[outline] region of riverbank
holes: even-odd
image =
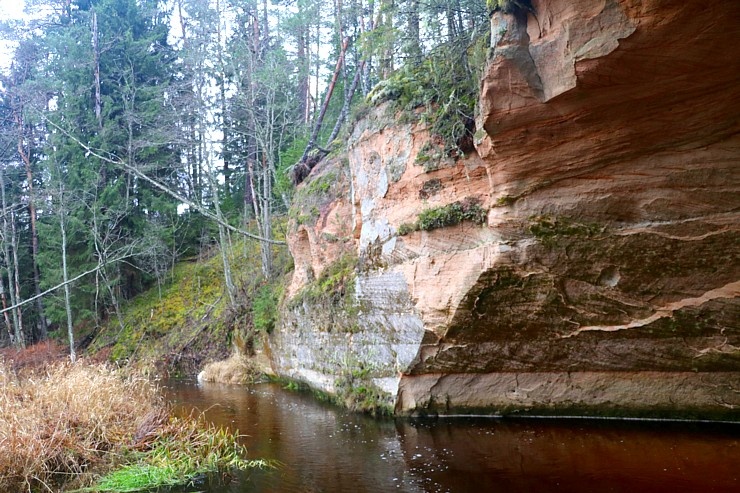
[[[207,423],[197,415],[174,418],[155,384],[137,373],[102,364],[83,362],[72,364],[58,361],[18,371],[9,363],[0,360],[0,491],[68,491],[81,487],[88,491],[137,491],[156,486],[184,483],[201,473],[232,468],[243,469],[260,463],[246,461],[246,450],[238,443],[236,431],[231,432]]]

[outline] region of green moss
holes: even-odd
[[[489,14],[498,11],[509,14],[514,14],[520,12],[534,12],[531,4],[531,0],[486,0],[486,4]]]
[[[577,222],[565,217],[554,217],[550,215],[541,215],[529,217],[530,222],[529,231],[535,237],[545,246],[554,246],[557,242],[559,238],[579,236],[577,237],[592,237],[605,231],[605,227],[594,223],[585,223]]]
[[[331,233],[327,232],[322,232],[321,235],[322,240],[323,240],[329,243],[336,243],[341,241],[341,239],[337,236]]]
[[[478,201],[469,199],[461,202],[459,201],[448,205],[435,208],[425,209],[419,214],[417,223],[418,229],[426,231],[441,228],[458,224],[464,221],[469,221],[480,225],[485,223],[487,218],[487,212],[479,205]]]
[[[514,203],[520,198],[516,196],[507,195],[500,197],[499,197],[496,202],[496,206],[503,207],[509,206],[514,204]]]
[[[351,298],[354,291],[354,284],[359,260],[355,254],[345,254],[324,269],[319,278],[310,283],[291,299],[289,308],[294,308],[307,302],[312,304],[321,303],[332,305],[338,305],[346,298]]]
[[[427,142],[420,150],[415,157],[414,164],[423,167],[425,173],[429,173],[446,167],[454,166],[455,160],[448,156],[448,151],[431,143]]]
[[[302,214],[292,217],[295,221],[297,225],[300,225],[309,224],[316,220],[318,214],[315,215],[311,214]]]
[[[418,229],[418,227],[417,223],[402,223],[398,228],[396,233],[400,236],[404,236],[419,230]]]
[[[400,225],[397,231],[398,235],[403,236],[419,230],[428,231],[459,224],[465,221],[470,221],[481,226],[487,222],[487,211],[480,206],[480,202],[474,198],[468,198],[462,201],[457,201],[447,205],[434,208],[425,209],[419,214],[416,222],[412,224],[408,223],[404,223]]]
[[[426,141],[419,150],[415,159],[415,164],[419,165],[423,165],[427,160],[431,159],[430,152],[434,150],[434,146],[430,142]]]
[[[388,416],[393,414],[393,410],[390,404],[390,396],[372,383],[371,370],[359,364],[357,367],[346,369],[335,383],[339,403],[353,411],[366,413],[375,416]]]
[[[352,106],[350,116],[351,127],[357,122],[362,119],[366,118],[370,113],[372,107],[367,101],[361,100]]]
[[[275,326],[278,316],[278,308],[282,300],[284,289],[283,283],[279,280],[273,280],[272,282],[266,283],[259,287],[252,302],[252,321],[255,330],[262,332],[271,333]]]
[[[259,244],[252,241],[240,240],[235,242],[229,254],[233,280],[237,288],[236,306],[231,307],[225,291],[222,257],[216,248],[203,253],[203,258],[180,262],[172,271],[168,280],[160,288],[156,286],[121,306],[121,323],[114,314],[99,331],[89,349],[91,353],[101,352],[114,361],[122,363],[133,363],[148,372],[165,372],[171,375],[197,373],[205,359],[225,359],[231,351],[231,340],[242,339],[246,348],[251,347],[256,330],[267,330],[275,314],[267,311],[269,304],[257,309],[257,329],[254,324],[255,313],[252,307],[252,300],[264,298],[279,299],[281,274],[292,268],[292,262],[287,249],[276,246],[273,251],[277,280],[269,284],[269,294],[261,272]],[[276,218],[274,231],[285,230],[286,218]]]
[[[298,194],[300,196],[313,196],[328,193],[333,183],[336,182],[337,177],[335,173],[327,173],[314,180],[310,181],[302,188]]]
[[[333,172],[329,172],[312,179],[310,178],[304,182],[303,186],[299,187],[294,196],[293,203],[289,212],[289,217],[298,225],[309,224],[313,224],[320,215],[320,204],[324,203],[331,198],[333,188],[338,181],[339,177],[337,173]]]
[[[288,213],[293,228],[305,224],[314,224],[319,217],[323,208],[336,197],[342,193],[346,184],[347,169],[349,168],[349,160],[345,157],[336,157],[330,158],[332,162],[326,166],[324,173],[313,173],[297,188],[293,198],[293,202]]]
[[[346,368],[335,382],[336,394],[330,394],[324,391],[309,387],[305,382],[283,377],[271,377],[271,381],[278,383],[286,390],[309,393],[317,400],[348,409],[352,411],[370,414],[377,417],[393,415],[393,408],[391,404],[391,396],[378,388],[372,382],[369,370],[355,366],[354,369]]]

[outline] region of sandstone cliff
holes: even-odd
[[[422,124],[398,123],[383,106],[355,125],[345,156],[321,164],[302,187],[289,243],[296,268],[284,319],[269,341],[275,371],[345,397],[379,398],[401,413],[513,412],[660,415],[740,418],[740,69],[740,3],[715,0],[533,0],[534,13],[496,14],[491,18],[491,48],[481,87],[474,152],[432,167],[418,165],[428,157],[431,138]],[[474,203],[488,214],[483,226],[470,221],[430,231],[399,231],[402,225],[416,222],[421,211],[455,203]],[[356,259],[361,268],[353,277],[332,268],[340,259]],[[330,286],[334,295],[306,296],[307,287]]]

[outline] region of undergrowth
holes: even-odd
[[[113,361],[124,364],[132,364],[149,372],[176,374],[196,374],[206,361],[226,359],[231,351],[231,342],[237,338],[246,341],[245,348],[250,349],[257,331],[269,332],[275,322],[277,306],[282,296],[283,274],[293,268],[287,248],[275,247],[273,251],[275,278],[268,282],[261,273],[259,243],[252,241],[240,240],[233,243],[228,255],[237,291],[235,305],[231,305],[225,290],[222,258],[215,246],[200,259],[185,260],[177,264],[166,282],[159,289],[155,286],[122,306],[122,318],[119,322],[114,315],[102,329],[91,346],[91,353],[107,349]],[[284,219],[274,227],[276,231],[284,231]]]

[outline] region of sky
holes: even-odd
[[[20,18],[23,14],[24,0],[0,0],[0,17],[4,19],[9,17],[12,18]]]
[[[12,19],[18,19],[23,17],[24,0],[0,0],[0,21]],[[13,43],[2,40],[0,40],[0,70],[4,70],[9,67],[13,49]]]

